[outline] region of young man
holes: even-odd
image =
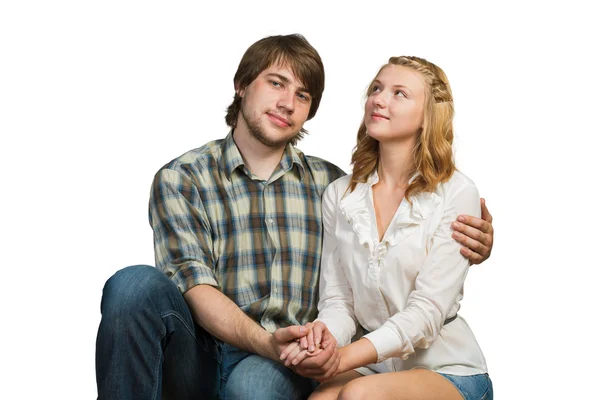
[[[236,399],[286,399],[306,397],[317,384],[310,377],[334,373],[340,360],[333,338],[325,330],[322,342],[331,344],[324,351],[290,370],[278,358],[291,341],[305,335],[303,325],[316,317],[317,285],[321,252],[321,196],[327,185],[344,174],[337,166],[317,158],[307,156],[292,146],[304,135],[303,124],[316,114],[324,87],[324,69],[318,52],[300,35],[267,37],[256,42],[244,54],[234,78],[235,96],[225,119],[232,130],[227,137],[186,153],[163,167],[155,176],[150,197],[150,221],[154,232],[156,268],[145,266],[127,267],[111,277],[103,290],[102,319],[98,333],[96,359],[99,399],[211,398]],[[474,250],[463,250],[477,264],[489,257],[493,235],[490,222],[467,216],[460,241]]]

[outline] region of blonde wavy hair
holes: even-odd
[[[422,75],[426,84],[423,127],[417,132],[416,145],[413,151],[413,164],[414,168],[410,176],[418,171],[417,177],[410,183],[405,192],[405,198],[410,201],[409,196],[413,196],[423,192],[431,192],[435,190],[438,184],[447,181],[456,169],[452,154],[454,105],[451,89],[446,75],[441,68],[424,59],[412,56],[392,57],[379,71],[369,86],[367,95],[371,94],[374,80],[385,67],[389,65],[403,66],[414,69]],[[358,131],[357,142],[353,152],[351,162],[353,166],[351,181],[348,189],[351,193],[358,183],[364,183],[373,172],[377,170],[379,159],[379,142],[368,135],[366,126],[363,120]]]

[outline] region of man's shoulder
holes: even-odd
[[[173,159],[161,167],[157,173],[158,174],[164,171],[173,171],[187,175],[200,175],[205,172],[210,171],[220,156],[222,139],[218,139],[209,142],[199,147],[190,150]]]
[[[327,185],[341,177],[346,175],[346,172],[333,163],[319,157],[306,155],[301,151],[297,149],[295,149],[298,155],[303,161],[316,181],[320,181],[325,185]]]
[[[312,168],[317,169],[330,169],[338,171],[344,175],[346,175],[345,174],[341,168],[334,164],[333,163],[321,158],[314,156],[306,155],[304,156],[307,162]]]

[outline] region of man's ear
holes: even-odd
[[[244,97],[245,92],[245,88],[240,88],[240,86],[239,82],[235,82],[234,85],[236,94],[241,97]]]

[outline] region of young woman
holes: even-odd
[[[318,324],[326,326],[341,347],[341,360],[335,378],[320,385],[310,399],[362,398],[387,399],[492,399],[493,392],[484,357],[467,323],[457,314],[470,262],[459,253],[460,245],[453,239],[451,224],[459,214],[480,215],[479,193],[472,181],[456,170],[452,153],[453,129],[453,99],[446,75],[438,66],[418,57],[392,57],[381,69],[369,87],[363,122],[359,128],[356,147],[352,157],[353,173],[332,183],[325,192],[323,200],[323,218],[325,230],[321,268]],[[299,345],[292,344],[281,355],[295,363],[310,355]],[[365,332],[361,339],[351,342],[359,326]]]

